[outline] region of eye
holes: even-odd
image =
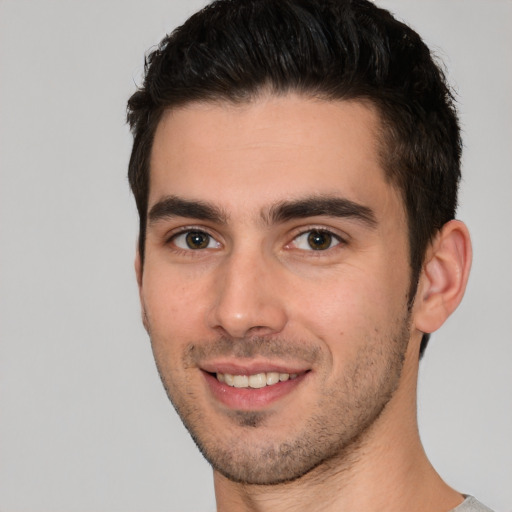
[[[328,231],[315,229],[305,232],[296,237],[293,242],[294,247],[298,249],[304,250],[325,251],[341,243],[340,238]]]
[[[176,247],[186,250],[196,250],[216,248],[220,247],[220,243],[215,240],[211,235],[202,231],[192,231],[192,230],[176,234],[178,235],[173,236],[171,240]]]

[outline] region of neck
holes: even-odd
[[[417,364],[405,364],[400,386],[381,415],[360,439],[340,454],[294,481],[276,485],[266,486],[234,483],[215,471],[214,478],[218,512],[238,511],[243,512],[283,512],[300,508],[304,510],[323,510],[321,512],[362,510],[366,511],[393,512],[411,510],[418,512],[448,512],[463,501],[463,497],[443,482],[426,457],[419,436],[416,415],[416,394]]]

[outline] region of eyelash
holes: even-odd
[[[188,254],[192,252],[200,251],[207,248],[211,248],[212,247],[198,248],[194,249],[190,247],[186,249],[177,245],[176,244],[176,240],[181,236],[186,236],[195,233],[208,237],[208,246],[213,240],[217,245],[221,245],[217,238],[203,228],[199,228],[192,226],[188,227],[184,227],[177,231],[172,233],[166,240],[166,244],[173,245],[175,250],[184,253]]]
[[[310,244],[309,249],[301,249],[297,246],[296,248],[305,252],[312,252],[311,256],[321,256],[321,254],[331,250],[341,245],[346,245],[347,241],[343,237],[329,229],[316,226],[310,226],[305,229],[303,228],[293,236],[292,241],[285,247],[289,248],[293,244],[297,245],[298,239],[302,237],[309,237],[306,241],[307,245],[312,240],[308,239],[314,234],[327,235],[329,238],[329,243],[328,247],[314,249]]]
[[[294,234],[292,240],[284,246],[287,249],[296,249],[305,252],[311,252],[318,256],[326,252],[331,250],[340,245],[347,245],[346,239],[328,229],[315,226],[302,228]],[[203,228],[199,228],[192,226],[180,228],[180,230],[171,234],[166,240],[166,245],[173,245],[173,250],[184,254],[191,255],[191,253],[198,252],[208,249],[217,249],[222,245],[215,236],[210,233]],[[330,236],[329,242],[329,246],[325,248],[316,248],[311,247],[308,249],[296,247],[290,247],[294,244],[297,244],[298,239],[307,235],[311,236],[313,233]],[[208,237],[208,246],[195,248],[190,247],[186,248],[176,245],[176,241],[179,237],[189,235],[194,233]],[[217,247],[208,247],[213,241]],[[310,243],[309,239],[306,243]]]

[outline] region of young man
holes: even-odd
[[[135,137],[128,175],[140,214],[140,236],[136,265],[144,323],[150,337],[160,376],[169,397],[198,446],[213,468],[218,510],[319,510],[447,512],[482,511],[489,509],[445,484],[427,460],[419,438],[416,416],[416,386],[419,361],[431,333],[441,326],[463,298],[472,252],[466,226],[454,219],[460,173],[460,137],[456,115],[445,79],[417,34],[384,11],[364,0],[220,0],[195,15],[162,42],[148,58],[144,85],[129,101],[128,118]]]

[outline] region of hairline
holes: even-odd
[[[292,95],[314,101],[337,103],[345,102],[350,103],[357,103],[373,111],[376,117],[376,129],[370,127],[375,138],[378,163],[383,172],[384,179],[399,195],[402,210],[405,216],[407,230],[410,230],[411,226],[406,201],[405,192],[394,177],[390,168],[392,164],[391,134],[385,131],[391,129],[383,111],[377,100],[369,95],[348,95],[344,97],[336,97],[327,93],[300,90],[296,87],[290,87],[285,90],[279,90],[270,84],[264,84],[244,96],[224,95],[218,94],[214,96],[182,101],[162,107],[155,112],[151,136],[151,144],[147,157],[147,164],[148,178],[146,199],[146,206],[144,214],[146,227],[148,222],[149,210],[149,199],[151,183],[151,161],[156,133],[166,115],[172,115],[173,111],[184,110],[194,105],[215,106],[223,107],[230,106],[236,107],[249,106],[266,98],[282,98]],[[412,247],[411,233],[408,232],[409,253]],[[409,257],[411,269],[413,262]]]
[[[143,270],[146,232],[149,220],[149,199],[151,183],[151,160],[156,133],[165,115],[172,115],[172,111],[184,110],[193,105],[216,106],[224,107],[229,106],[237,107],[248,106],[266,98],[283,98],[291,95],[315,101],[338,103],[343,102],[358,103],[373,111],[376,117],[375,127],[369,127],[373,132],[379,166],[382,170],[384,180],[397,193],[402,211],[404,216],[408,247],[408,258],[410,273],[410,287],[408,293],[408,306],[411,307],[416,294],[421,268],[415,268],[413,252],[413,241],[412,224],[407,206],[405,190],[401,187],[398,180],[393,174],[390,168],[392,164],[392,134],[385,131],[393,129],[385,119],[383,109],[375,98],[369,95],[348,95],[344,97],[335,97],[319,90],[316,93],[290,86],[284,90],[280,90],[268,84],[259,87],[244,96],[226,95],[217,94],[214,96],[187,100],[163,107],[155,113],[154,124],[147,164],[148,174],[146,205],[144,216],[144,239],[139,241],[139,252],[143,251],[141,255],[141,270]],[[424,249],[423,259],[426,253]]]

